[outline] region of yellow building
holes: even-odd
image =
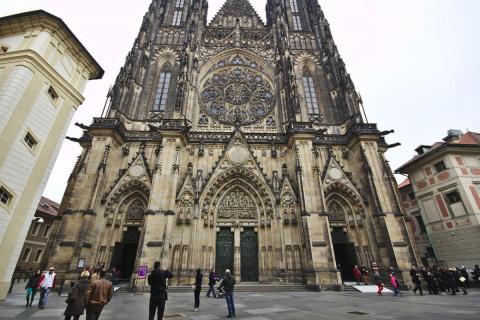
[[[23,245],[30,224],[72,118],[77,108],[84,100],[82,94],[88,80],[102,78],[103,70],[61,19],[44,11],[33,11],[0,18],[0,217],[0,300],[5,299],[13,272]]]

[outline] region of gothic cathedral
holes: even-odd
[[[361,102],[333,40],[328,23],[316,0],[267,0],[265,23],[247,0],[227,0],[211,21],[207,21],[207,0],[153,0],[143,20],[139,34],[113,87],[108,111],[84,129],[83,136],[75,140],[84,148],[71,175],[61,206],[63,216],[50,260],[62,279],[78,278],[78,269],[84,265],[118,266],[125,277],[135,276],[137,267],[147,265],[150,269],[156,259],[175,274],[171,284],[191,284],[195,269],[216,268],[221,275],[228,267],[240,282],[268,282],[284,281],[323,288],[334,288],[351,279],[353,264],[377,265],[384,269],[391,267],[406,272],[415,260],[392,172],[384,155],[389,146],[375,124],[367,123],[361,113]]]

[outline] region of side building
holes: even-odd
[[[103,70],[61,19],[44,11],[33,11],[0,18],[0,207],[0,300],[5,299],[25,238],[49,176],[74,113],[84,100],[82,94],[88,80],[102,78]]]
[[[457,130],[449,130],[448,135],[442,142],[438,142],[432,145],[421,145],[416,149],[417,155],[405,164],[395,171],[399,173],[408,174],[415,197],[418,201],[421,216],[426,226],[426,230],[431,241],[434,253],[438,264],[442,265],[471,267],[480,261],[480,251],[477,246],[480,241],[480,134],[472,132],[463,133]]]
[[[55,233],[51,231],[57,228],[54,227],[59,224],[61,219],[58,215],[59,204],[49,199],[42,196],[38,205],[29,229],[15,269],[14,278],[24,278],[34,272],[38,269],[42,270],[46,270],[49,256],[52,246],[47,245],[50,239],[55,239]]]

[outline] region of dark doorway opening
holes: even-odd
[[[121,279],[129,279],[134,271],[135,263],[140,237],[140,232],[138,227],[128,227],[126,231],[123,232],[122,241],[115,243],[114,251],[112,257],[111,264],[111,268],[116,267],[121,271]]]
[[[341,272],[342,282],[349,281],[355,281],[353,274],[353,267],[357,264],[357,260],[356,256],[354,243],[348,242],[348,238],[347,233],[343,231],[343,228],[333,228],[332,239],[334,251],[337,267]]]
[[[229,227],[222,227],[218,233],[217,231],[216,248],[216,260],[215,267],[217,274],[221,277],[223,277],[226,269],[230,270],[233,275],[234,271],[233,267],[234,265],[234,235]]]
[[[259,278],[258,265],[258,239],[257,234],[254,230],[254,228],[244,228],[244,230],[241,234],[241,280],[245,282],[258,282]]]

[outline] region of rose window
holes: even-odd
[[[273,111],[274,103],[274,98],[273,89],[271,85],[261,73],[249,67],[243,66],[235,66],[233,69],[226,67],[218,69],[204,81],[200,91],[200,100],[202,109],[205,113],[219,121],[226,124],[234,124],[238,119],[243,125],[253,123],[267,116]]]

